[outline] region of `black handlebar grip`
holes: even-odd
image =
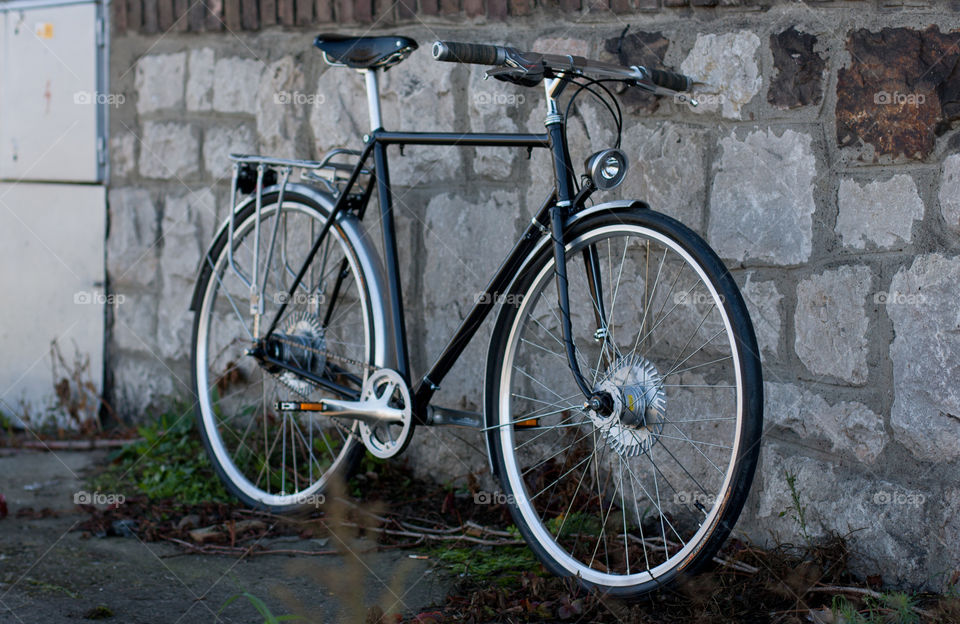
[[[675,72],[652,69],[648,69],[650,80],[657,85],[675,91],[687,91],[691,88],[693,81],[690,77]]]
[[[505,56],[503,49],[498,46],[492,45],[437,41],[433,44],[432,53],[435,60],[443,61],[487,65],[498,65],[504,62]]]

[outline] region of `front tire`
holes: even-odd
[[[488,359],[486,399],[488,438],[495,467],[518,528],[539,559],[553,574],[576,577],[581,585],[624,597],[638,596],[692,573],[713,557],[735,523],[747,496],[757,461],[762,419],[762,382],[756,341],[745,305],[733,279],[714,252],[695,233],[670,217],[646,210],[595,213],[575,223],[565,237],[573,338],[583,375],[595,390],[616,394],[614,413],[608,416],[587,411],[564,354],[551,245],[543,248],[517,279],[496,323]],[[594,248],[599,263],[606,327],[597,327],[597,305],[588,288],[585,251]]]

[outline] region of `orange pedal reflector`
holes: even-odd
[[[276,403],[276,409],[279,411],[324,411],[325,408],[323,403],[305,402],[299,402],[281,401]]]

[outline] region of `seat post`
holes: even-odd
[[[372,131],[382,128],[378,74],[378,70],[374,68],[363,70],[365,76],[370,122]]]

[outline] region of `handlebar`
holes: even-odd
[[[515,74],[522,78],[533,78],[532,83],[539,82],[542,77],[555,77],[562,73],[591,74],[603,77],[623,80],[650,91],[670,94],[691,89],[695,80],[685,75],[671,71],[650,69],[640,66],[627,67],[578,57],[530,52],[520,52],[516,48],[486,44],[476,44],[442,41],[433,43],[432,54],[435,60],[442,61],[485,65],[506,68],[506,70],[490,70],[491,75],[501,76],[505,73]]]

